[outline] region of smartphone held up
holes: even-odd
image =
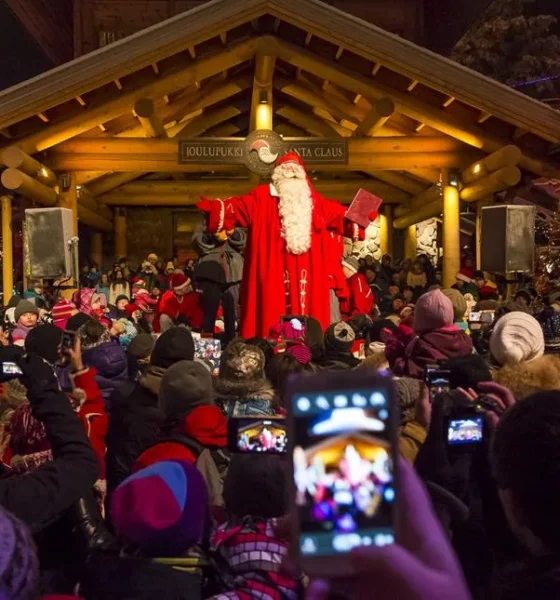
[[[347,375],[325,373],[293,379],[289,387],[287,399],[290,407],[289,450],[292,466],[293,518],[297,531],[295,549],[302,567],[310,574],[341,574],[347,572],[346,556],[352,548],[360,546],[382,546],[394,542],[394,523],[397,488],[396,482],[397,438],[392,379],[369,371],[353,372]]]

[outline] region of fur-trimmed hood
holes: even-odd
[[[524,398],[536,392],[550,390],[560,390],[560,356],[556,355],[544,355],[532,361],[522,363],[514,365],[507,365],[498,369],[493,372],[493,380],[509,388],[517,399]]]
[[[217,377],[214,381],[214,387],[217,397],[223,400],[229,400],[238,399],[243,402],[255,399],[273,401],[275,397],[275,392],[270,382],[266,379],[262,379],[246,381],[237,381],[221,377]]]

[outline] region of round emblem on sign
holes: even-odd
[[[284,153],[284,145],[282,137],[274,132],[269,130],[258,130],[253,132],[247,137],[245,142],[246,146],[246,159],[247,167],[256,174],[263,175],[269,175],[272,171],[278,157]]]

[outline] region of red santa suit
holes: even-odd
[[[326,233],[327,262],[329,273],[329,286],[335,293],[339,300],[348,299],[349,293],[348,284],[341,265],[341,261],[344,250],[344,237],[331,231]]]
[[[304,168],[303,162],[297,154],[290,152],[278,160],[273,175],[274,185],[260,185],[244,196],[222,200],[210,200],[203,198],[197,207],[208,214],[208,229],[212,232],[232,229],[238,225],[249,229],[240,299],[241,313],[241,335],[246,338],[257,336],[266,337],[270,329],[284,314],[309,315],[315,317],[325,329],[330,322],[329,271],[327,263],[326,232],[332,231],[341,235],[363,236],[363,232],[345,218],[346,208],[335,201],[326,199],[313,189],[307,176],[297,175],[299,180],[305,177],[308,187],[309,209],[303,201],[301,208],[285,207],[285,184],[293,174],[280,182],[275,176],[281,166],[286,170]],[[289,233],[298,230],[296,242]]]
[[[183,291],[190,286],[190,280],[184,275],[180,273],[174,273],[170,278],[172,288],[164,293],[158,305],[155,317],[153,323],[153,328],[156,333],[161,332],[160,319],[161,315],[168,315],[174,322],[181,316],[188,320],[192,328],[201,330],[203,322],[203,312],[200,303],[200,294],[193,292],[186,293],[185,295],[177,295],[177,291]]]

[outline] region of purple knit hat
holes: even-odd
[[[182,554],[191,546],[199,541],[205,528],[208,515],[208,495],[205,481],[199,470],[185,461],[177,460],[159,462],[139,471],[126,479],[114,492],[111,502],[111,515],[116,532],[127,542],[137,545],[146,553],[152,556],[176,556]]]
[[[414,333],[421,334],[430,331],[453,325],[454,321],[454,312],[452,302],[439,289],[435,289],[420,296],[415,306],[414,319]]]

